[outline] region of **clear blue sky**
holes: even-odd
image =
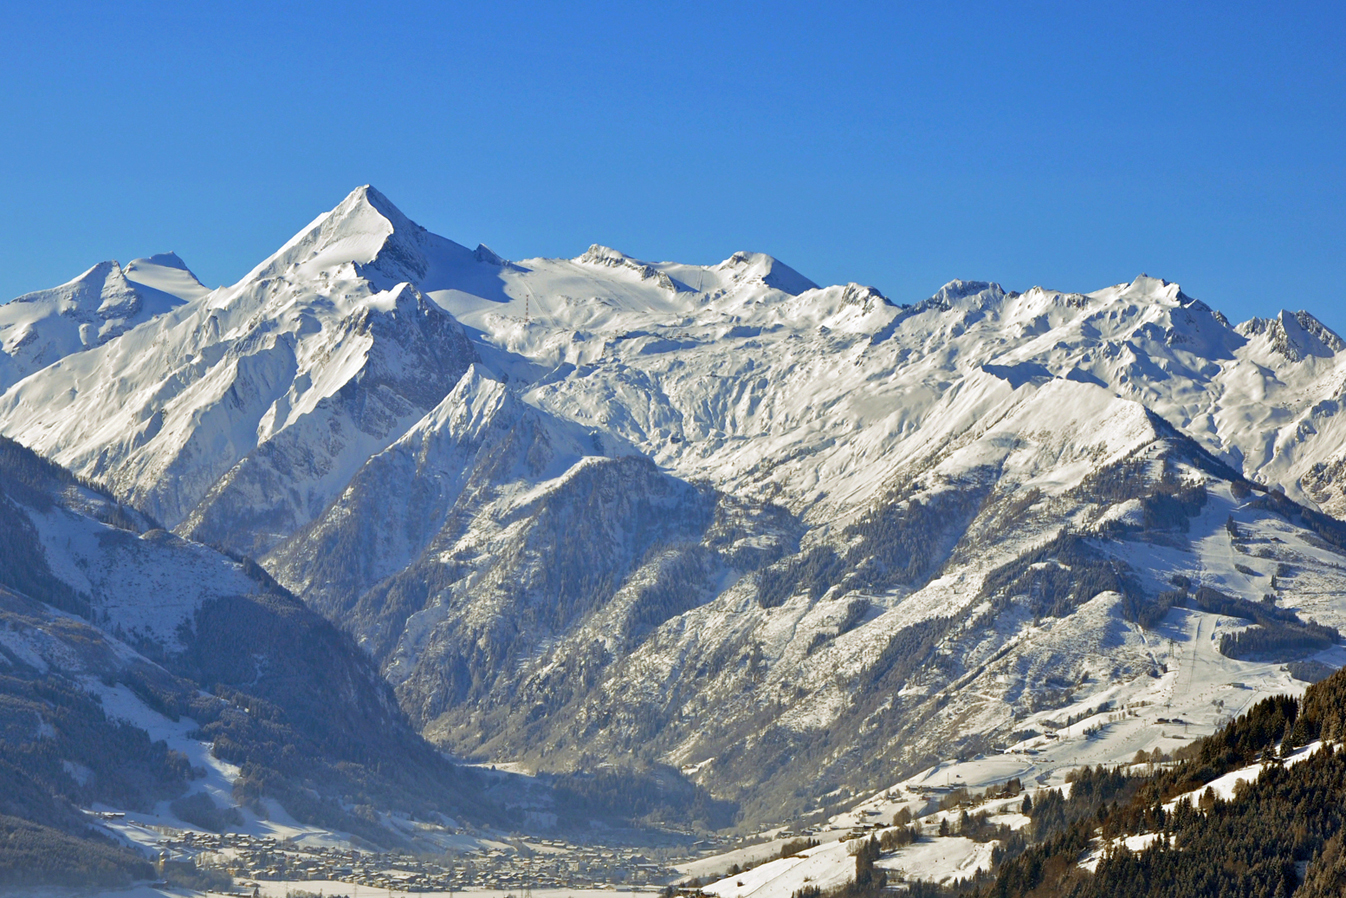
[[[58,284],[96,262],[175,249],[209,286],[231,282],[357,185],[370,181],[423,226],[470,246],[481,240],[508,257],[575,255],[597,241],[646,259],[714,263],[740,249],[768,251],[820,282],[871,283],[898,301],[920,300],[951,278],[998,280],[1008,288],[1096,289],[1146,272],[1175,281],[1236,319],[1304,307],[1346,332],[1346,50],[1346,4],[1124,3],[995,4],[807,3],[333,3],[316,4],[36,3],[10,5],[0,40],[0,298]]]

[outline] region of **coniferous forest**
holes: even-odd
[[[1346,730],[1346,671],[1340,671],[1310,687],[1302,700],[1281,696],[1263,700],[1219,732],[1180,751],[1173,764],[1142,775],[1101,767],[1077,770],[1067,797],[1059,790],[1046,791],[1024,805],[1032,824],[1007,838],[997,852],[998,870],[955,885],[912,884],[911,895],[934,896],[970,895],[981,898],[1109,898],[1126,895],[1141,898],[1255,898],[1324,898],[1346,894],[1346,751],[1339,744]],[[1241,782],[1228,800],[1207,786],[1223,774],[1252,764],[1263,766],[1256,780]],[[844,898],[877,896],[884,885],[880,877],[845,886]],[[1151,834],[1144,850],[1127,849],[1124,837]],[[1079,863],[1102,846],[1103,855],[1092,873]],[[1320,741],[1322,746],[1289,764],[1285,759]]]

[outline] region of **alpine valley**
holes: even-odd
[[[511,834],[577,843],[603,838],[670,851],[695,839],[814,829],[823,844],[704,886],[722,898],[788,898],[800,889],[865,884],[843,836],[901,813],[946,825],[956,787],[1009,789],[1004,806],[987,805],[995,838],[965,831],[873,849],[891,877],[953,881],[1005,861],[1011,833],[1031,825],[1016,790],[1059,786],[1085,765],[1164,764],[1271,695],[1299,696],[1346,660],[1346,342],[1304,310],[1235,324],[1174,284],[1146,276],[1084,295],[953,280],[924,301],[901,305],[858,283],[822,287],[768,255],[740,252],[713,266],[645,262],[597,244],[576,258],[509,260],[426,232],[371,187],[360,187],[233,285],[208,291],[174,254],[97,265],[69,283],[0,306],[0,834],[0,884],[157,879],[144,853],[167,828],[438,853],[484,851]],[[681,873],[702,878],[779,855],[780,841],[684,864]],[[1111,848],[1101,842],[1079,849],[1079,877],[1110,869]]]

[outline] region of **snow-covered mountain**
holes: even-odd
[[[175,254],[169,253],[131,261],[124,269],[115,260],[100,263],[73,280],[58,287],[21,296],[0,307],[0,388],[6,388],[33,372],[75,353],[101,344],[192,299],[198,298],[208,292]]]
[[[221,821],[263,832],[278,800],[299,820],[390,844],[401,837],[374,818],[350,816],[348,808],[377,801],[381,809],[495,822],[504,813],[476,775],[453,765],[414,732],[374,665],[344,634],[283,589],[256,565],[177,537],[10,441],[0,438],[0,764],[4,786],[0,817],[16,817],[81,837],[93,822],[75,811],[98,803],[147,815],[149,822],[215,828]]]
[[[31,447],[104,484],[167,525],[219,543],[230,543],[221,528],[239,530],[241,546],[257,554],[323,508],[370,455],[386,447],[437,403],[476,356],[459,324],[412,286],[384,273],[416,262],[411,250],[393,239],[379,255],[380,227],[391,228],[362,191],[304,231],[232,289],[215,291],[167,312],[119,339],[63,358],[40,378],[6,395],[16,434],[35,427],[45,433]]]
[[[0,431],[101,485],[183,537],[251,554],[285,586],[358,637],[424,733],[459,752],[561,770],[603,759],[675,764],[758,819],[821,807],[937,756],[1012,746],[1099,705],[1163,699],[1204,727],[1247,694],[1297,687],[1280,665],[1294,656],[1340,664],[1327,627],[1346,625],[1339,560],[1346,542],[1330,515],[1346,513],[1346,343],[1305,311],[1234,325],[1172,284],[1146,276],[1085,295],[953,281],[919,304],[899,305],[861,284],[821,287],[766,254],[737,253],[715,266],[644,262],[597,244],[576,258],[509,260],[429,234],[367,186],[315,221],[235,285],[189,296],[103,341],[67,342],[0,395]],[[1212,667],[1216,680],[1191,674],[1213,637],[1258,631]]]

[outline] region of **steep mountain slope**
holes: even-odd
[[[39,379],[6,395],[6,413],[23,442],[87,477],[95,478],[170,527],[255,553],[264,550],[326,505],[370,454],[384,448],[439,401],[476,356],[458,324],[411,286],[391,284],[383,272],[407,263],[408,251],[394,240],[380,251],[375,236],[360,230],[377,212],[362,193],[319,220],[235,287],[203,296],[151,321],[127,337],[65,359]]]
[[[0,441],[0,618],[0,724],[8,735],[0,743],[5,774],[23,785],[23,800],[2,812],[78,835],[89,825],[74,809],[96,802],[143,811],[201,790],[213,802],[266,814],[267,802],[277,800],[297,818],[386,843],[398,839],[360,806],[489,821],[503,819],[503,810],[484,798],[481,778],[450,764],[413,732],[378,672],[346,636],[273,582],[259,567],[172,536],[9,440]],[[156,726],[176,733],[172,751],[145,733]],[[213,773],[199,785],[184,752]]]
[[[175,797],[187,790],[191,775],[187,758],[135,727],[108,715],[97,697],[81,687],[81,678],[114,677],[117,671],[139,663],[148,671],[151,667],[83,621],[0,587],[0,797],[0,829],[6,836],[0,849],[0,885],[58,884],[74,886],[128,884],[132,880],[149,878],[154,872],[145,858],[112,840],[78,809],[98,801],[113,806],[138,805]]]
[[[914,480],[895,482],[855,521],[754,575],[730,580],[626,650],[590,662],[579,647],[603,640],[610,627],[584,629],[539,658],[521,659],[519,683],[487,700],[465,701],[432,723],[429,733],[466,749],[553,765],[589,752],[595,757],[652,754],[695,770],[698,782],[744,803],[750,814],[802,813],[845,797],[849,791],[954,752],[963,755],[1011,745],[1034,731],[1035,719],[1057,720],[1149,698],[1153,686],[1192,723],[1211,727],[1221,712],[1212,702],[1244,702],[1246,694],[1295,688],[1280,665],[1331,650],[1333,639],[1288,639],[1272,657],[1222,660],[1215,684],[1175,656],[1215,624],[1217,635],[1240,614],[1170,612],[1174,576],[1260,604],[1271,576],[1280,576],[1268,603],[1341,627],[1339,550],[1279,515],[1235,496],[1247,487],[1138,407],[1091,386],[1063,383],[1034,397],[979,439],[935,460]],[[713,579],[695,568],[664,587],[686,595]],[[1094,394],[1092,406],[1075,397],[1076,417],[1061,416],[1062,392]],[[1229,536],[1231,514],[1242,536]]]
[[[1304,311],[1237,326],[1172,284],[1145,276],[1086,295],[953,281],[925,302],[900,306],[863,285],[820,287],[768,255],[737,253],[714,267],[645,262],[597,244],[575,259],[508,260],[427,233],[369,187],[358,189],[233,286],[199,296],[104,344],[66,357],[0,394],[0,429],[190,538],[254,555],[282,584],[360,640],[417,726],[457,752],[557,769],[585,768],[598,759],[631,765],[674,764],[755,819],[814,811],[951,751],[970,754],[1047,738],[1047,723],[1158,695],[1202,728],[1251,695],[1298,686],[1280,666],[1293,659],[1340,665],[1333,629],[1346,623],[1340,556],[1346,543],[1327,513],[1344,511],[1346,344]],[[127,620],[127,638],[177,638]]]
[[[474,367],[436,409],[389,449],[370,460],[323,516],[268,557],[268,564],[331,618],[344,621],[385,666],[410,713],[424,722],[455,706],[491,713],[495,701],[514,692],[524,670],[564,664],[552,677],[558,689],[568,672],[592,667],[591,677],[655,627],[714,594],[716,584],[779,555],[792,534],[787,514],[752,508],[661,474],[647,459],[628,454],[613,458],[594,456],[594,439],[584,429],[536,411]],[[541,710],[558,706],[559,694],[531,696]],[[706,582],[688,587],[693,576]]]

